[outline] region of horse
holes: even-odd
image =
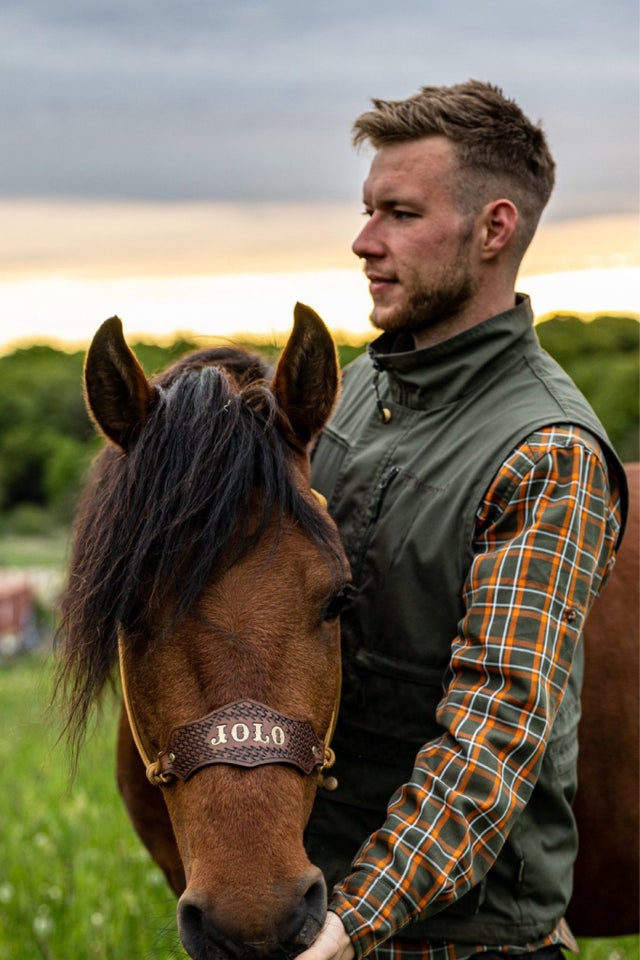
[[[300,303],[294,310],[294,326],[272,376],[260,355],[225,347],[195,352],[150,382],[124,339],[121,321],[115,316],[99,327],[87,354],[84,379],[88,409],[109,442],[99,456],[78,508],[68,580],[62,596],[58,693],[67,704],[67,729],[76,759],[90,710],[119,663],[124,703],[118,730],[117,779],[130,819],[178,897],[178,931],[185,950],[195,960],[295,956],[313,942],[325,919],[327,894],[323,875],[307,858],[302,839],[318,785],[332,785],[325,773],[333,760],[329,743],[338,703],[340,679],[339,614],[349,583],[348,565],[336,529],[320,497],[310,489],[309,448],[332,412],[338,390],[338,364],[334,343],[321,319]]]
[[[78,509],[69,579],[62,600],[60,691],[69,703],[68,727],[76,756],[90,709],[119,663],[123,697],[117,740],[116,780],[132,823],[178,898],[178,927],[183,945],[194,960],[255,960],[299,953],[313,942],[325,918],[327,895],[323,876],[307,859],[301,840],[317,788],[332,788],[330,743],[340,685],[339,612],[348,594],[349,570],[337,530],[309,482],[309,449],[331,414],[339,389],[334,341],[312,309],[296,305],[293,330],[272,377],[261,356],[234,348],[215,348],[190,354],[149,382],[126,343],[117,317],[105,322],[92,341],[85,367],[86,403],[98,427],[110,441],[100,456]],[[568,916],[577,936],[614,935],[637,932],[637,706],[638,472],[630,468],[632,511],[616,570],[589,615],[585,632],[586,662],[576,815],[581,839],[575,889]]]
[[[640,463],[625,465],[629,486],[629,511],[626,531],[616,559],[614,570],[591,608],[584,627],[585,671],[581,700],[582,714],[579,730],[578,790],[573,809],[577,821],[580,843],[574,874],[574,889],[567,916],[572,929],[581,936],[596,937],[635,934],[640,930],[639,906],[640,848],[639,818],[640,778],[640,757],[638,713],[640,668],[639,659],[640,624],[639,619]]]

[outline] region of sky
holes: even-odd
[[[23,336],[51,334],[82,339],[109,313],[129,311],[133,327],[203,328],[225,311],[240,315],[226,326],[257,324],[256,306],[289,317],[294,299],[318,295],[341,327],[356,312],[365,330],[368,300],[359,267],[348,248],[359,227],[361,187],[371,157],[350,147],[350,125],[374,97],[405,98],[425,85],[454,83],[472,77],[498,84],[535,120],[542,120],[558,165],[557,187],[546,214],[528,274],[535,277],[599,270],[603,274],[587,300],[596,309],[618,296],[640,264],[638,244],[638,8],[636,0],[456,0],[325,0],[322,4],[293,0],[135,0],[4,0],[0,8],[0,128],[3,132],[0,176],[0,344]],[[630,284],[621,309],[638,310]],[[74,314],[73,332],[63,324]]]

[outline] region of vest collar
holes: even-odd
[[[407,350],[403,343],[403,335],[384,333],[369,345],[368,352],[374,368],[387,374],[389,398],[404,406],[420,409],[432,408],[455,401],[480,386],[526,350],[526,344],[536,340],[529,297],[517,295],[516,306],[432,347]]]

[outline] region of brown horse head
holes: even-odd
[[[302,731],[307,740],[290,748],[320,753],[337,704],[339,683],[339,608],[348,578],[347,564],[333,523],[309,487],[308,447],[326,422],[336,398],[338,374],[334,343],[320,319],[307,307],[296,306],[294,328],[272,379],[260,358],[237,351],[202,351],[177,364],[155,382],[148,381],[124,339],[116,317],[101,326],[88,353],[85,376],[88,407],[110,442],[100,456],[78,512],[72,564],[62,603],[61,689],[69,698],[70,727],[77,746],[88,711],[117,663],[118,641],[129,710],[121,724],[119,781],[135,826],[165,871],[179,896],[178,919],[182,942],[192,958],[247,958],[297,954],[312,942],[324,920],[327,896],[322,875],[307,859],[302,838],[318,783],[318,762],[301,769],[282,744]],[[176,774],[184,741],[176,727],[198,736],[202,765]],[[269,755],[259,766],[241,766],[250,744]],[[164,763],[161,787],[145,781],[144,762],[157,771]],[[240,752],[210,756],[211,747],[222,744]],[[262,706],[247,714],[246,700]],[[144,761],[132,750],[133,737]]]

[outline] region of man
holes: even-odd
[[[563,916],[569,897],[577,841],[570,805],[575,789],[583,621],[611,566],[625,512],[624,474],[601,425],[576,387],[537,344],[529,300],[515,293],[516,274],[553,187],[555,166],[543,134],[496,87],[473,81],[450,87],[428,87],[404,102],[379,101],[355,122],[355,144],[369,141],[376,150],[364,188],[365,226],[353,245],[369,279],[373,325],[382,333],[345,374],[341,404],[314,452],[313,483],[327,497],[350,557],[355,591],[342,619],[344,683],[335,747],[337,790],[319,792],[308,829],[308,851],[333,887],[326,926],[302,960],[343,960],[371,955],[382,960],[446,960],[499,952],[560,956],[560,947],[576,948]]]

